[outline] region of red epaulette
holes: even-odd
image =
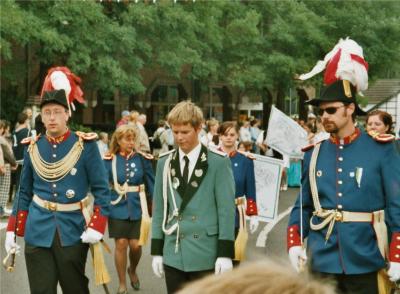
[[[238,152],[250,159],[255,160],[256,158],[253,154],[249,152],[246,152],[238,150],[236,151]]]
[[[311,144],[309,145],[308,145],[302,148],[301,151],[304,152],[305,152],[312,149],[315,145],[316,144]]]
[[[137,151],[137,153],[141,154],[143,157],[149,160],[153,160],[154,158],[154,156],[148,153],[143,152],[141,151]]]
[[[27,137],[22,140],[21,139],[21,144],[26,145],[33,144],[37,142],[40,136],[40,134],[34,137],[35,138],[29,137]]]
[[[106,160],[112,160],[114,156],[113,154],[108,152],[109,153],[105,153],[103,156],[103,159]]]
[[[77,131],[75,132],[77,136],[81,138],[85,141],[90,141],[95,140],[99,137],[98,136],[97,134],[93,132],[87,133],[79,131]]]
[[[380,143],[386,143],[391,142],[395,140],[395,136],[391,134],[381,134],[375,131],[371,131],[367,133],[376,141]]]

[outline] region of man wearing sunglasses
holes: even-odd
[[[330,138],[310,146],[305,151],[303,166],[302,191],[291,213],[288,229],[288,247],[290,261],[297,270],[307,262],[307,256],[311,256],[310,261],[311,271],[325,277],[333,278],[336,282],[339,293],[378,293],[378,283],[381,287],[382,277],[387,274],[383,271],[387,266],[389,279],[396,282],[400,277],[400,156],[395,149],[393,138],[378,136],[374,138],[355,127],[355,116],[365,114],[356,103],[356,88],[346,80],[339,80],[326,87],[319,98],[306,102],[317,107],[325,130],[331,134]],[[393,233],[389,247],[384,217],[386,213],[388,225]],[[303,249],[303,239],[307,238],[308,252]],[[299,224],[302,215],[303,225]]]

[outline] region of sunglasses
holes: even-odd
[[[319,116],[322,116],[326,111],[326,113],[331,115],[336,113],[338,109],[347,106],[345,105],[341,105],[343,106],[335,107],[319,108],[318,108],[317,112]]]

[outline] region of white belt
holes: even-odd
[[[89,198],[87,195],[85,198],[78,202],[70,203],[67,204],[54,202],[41,199],[38,195],[35,194],[33,198],[34,202],[41,207],[51,211],[59,211],[63,212],[81,210],[89,205]]]
[[[114,205],[118,204],[122,199],[124,196],[126,199],[126,193],[133,192],[144,192],[145,190],[145,185],[143,184],[136,186],[129,186],[125,185],[121,187],[123,192],[122,193],[118,193],[122,191],[117,191],[117,192],[119,195],[117,199],[113,201],[111,201],[111,204]]]

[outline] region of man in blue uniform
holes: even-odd
[[[40,107],[43,122],[47,130],[45,136],[26,140],[29,145],[25,152],[20,189],[14,204],[13,214],[9,219],[5,245],[8,253],[18,251],[18,246],[15,241],[15,235],[25,237],[25,257],[31,293],[57,293],[57,284],[60,283],[63,293],[89,293],[88,280],[85,276],[85,266],[89,243],[95,243],[101,240],[104,232],[109,211],[110,194],[105,169],[93,135],[81,133],[72,133],[67,126],[69,115],[69,94],[77,93],[67,80],[70,73],[63,68],[50,69],[48,77],[52,80],[52,86],[58,85],[53,81],[61,77],[69,85],[61,89],[44,91]],[[94,197],[94,211],[92,217],[88,206],[90,201],[87,195],[89,188]]]
[[[232,260],[234,252],[235,191],[230,161],[223,152],[209,150],[199,142],[199,135],[203,119],[202,111],[191,102],[183,101],[175,106],[168,115],[168,121],[171,126],[178,149],[170,151],[166,154],[160,156],[157,168],[154,193],[154,200],[151,253],[154,257],[152,265],[154,273],[160,278],[165,271],[168,293],[175,293],[184,284],[214,272],[218,274],[232,269]]]
[[[400,277],[400,157],[391,141],[378,136],[374,138],[355,127],[354,116],[365,114],[356,103],[356,87],[347,80],[338,79],[329,85],[318,99],[309,100],[310,104],[319,107],[319,111],[325,130],[331,134],[330,138],[305,148],[302,181],[302,192],[296,202],[290,216],[287,238],[290,262],[297,270],[311,255],[311,270],[319,275],[333,278],[337,283],[339,293],[374,294],[388,284],[383,283],[386,274],[383,270],[386,266],[385,257],[389,262],[389,278],[394,281]],[[388,215],[390,229],[393,233],[389,252],[384,214]],[[301,237],[307,238],[308,255],[303,248]],[[301,216],[304,221],[301,226]]]

